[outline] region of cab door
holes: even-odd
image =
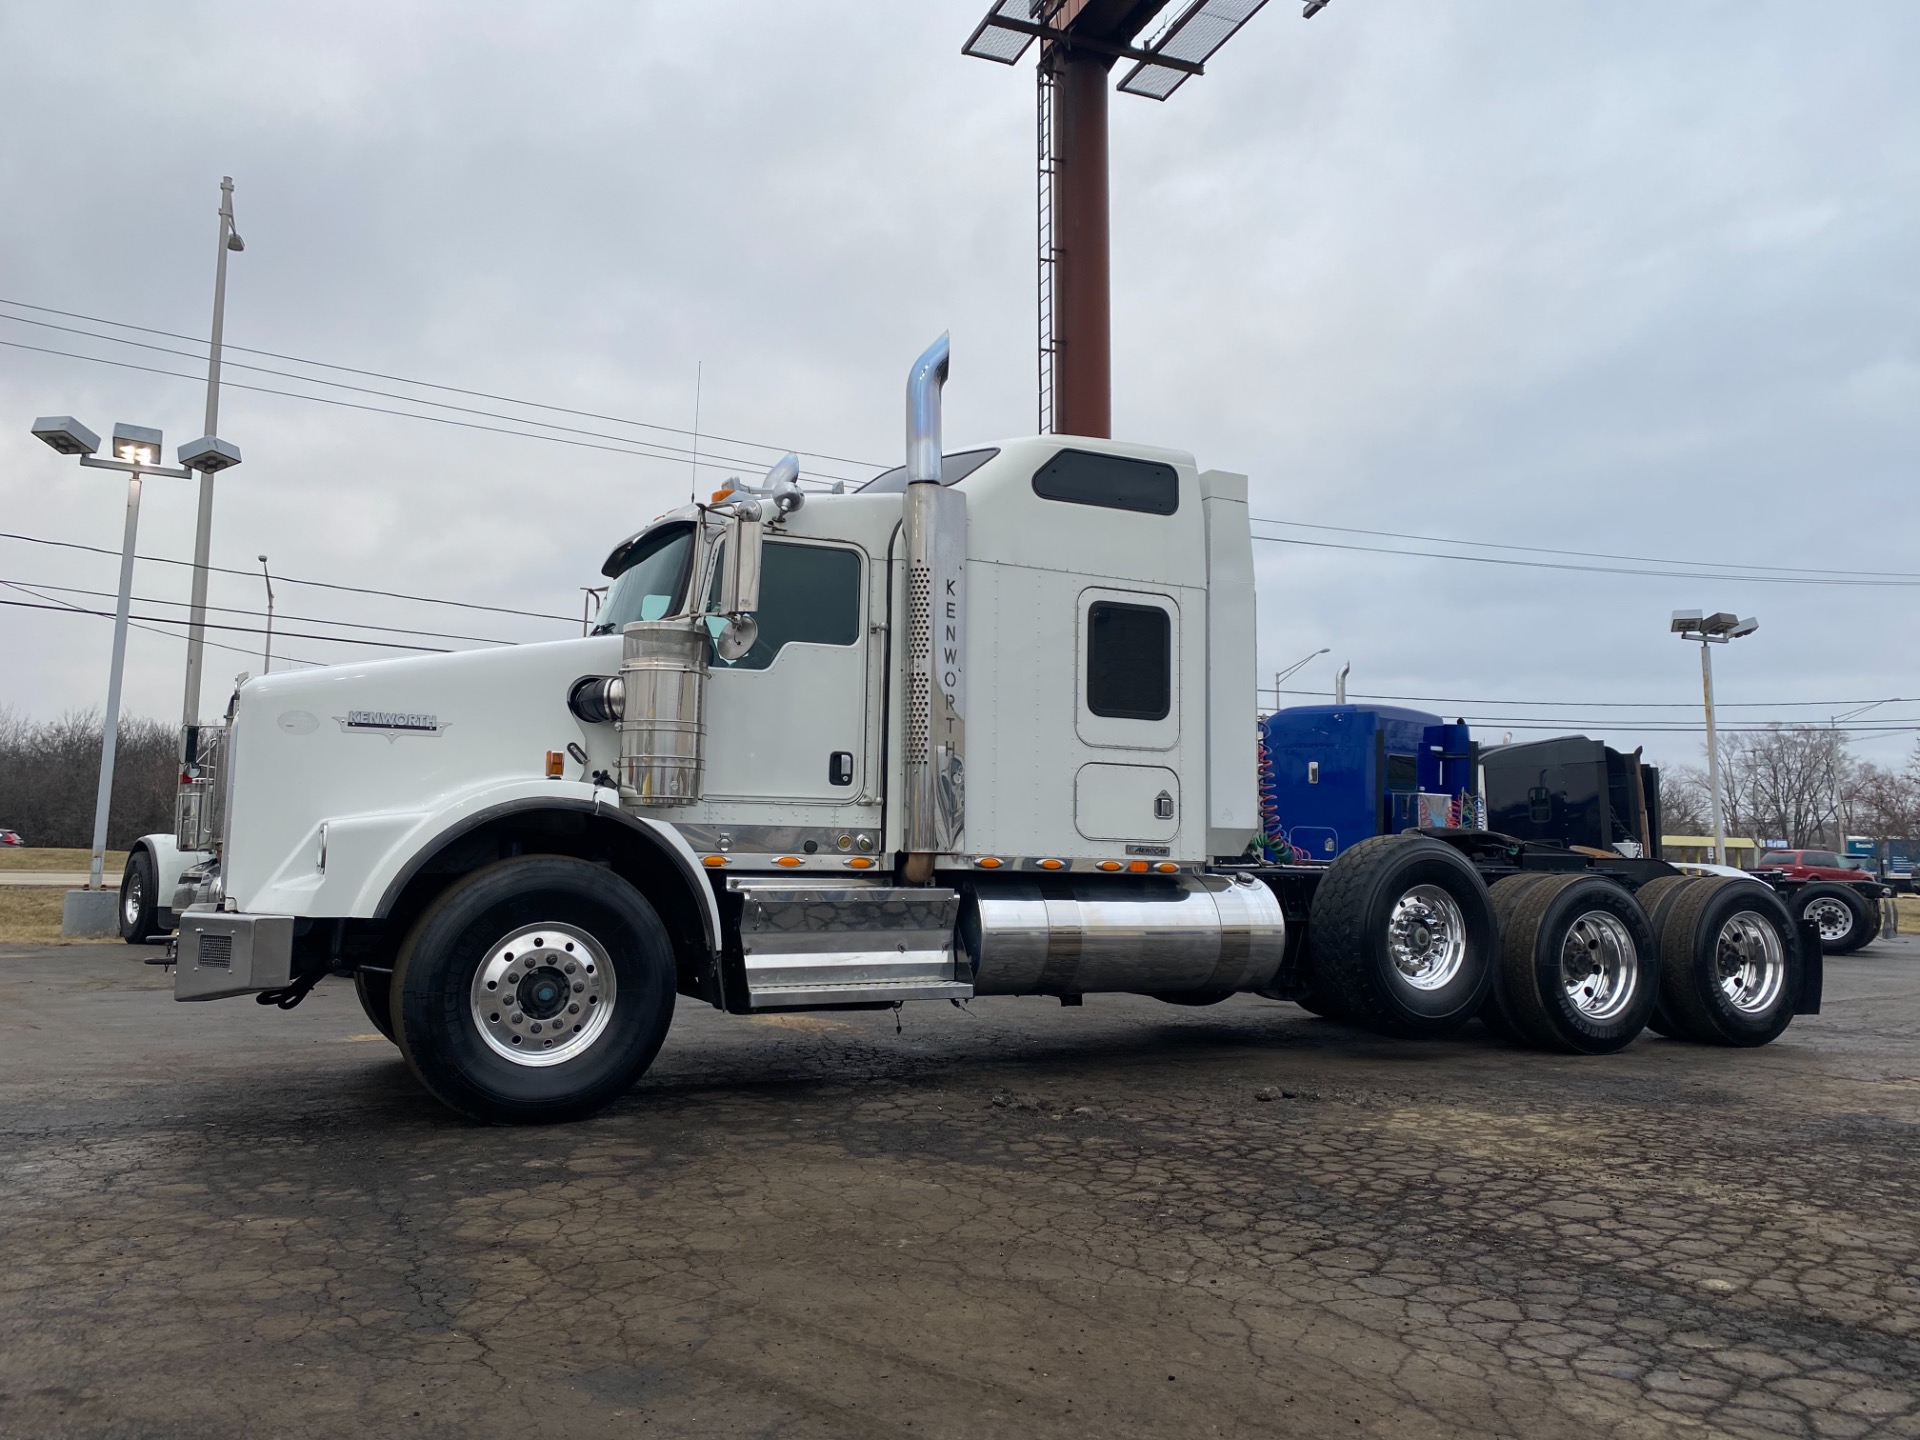
[[[730,663],[711,651],[708,695],[705,797],[710,802],[758,801],[836,807],[858,803],[869,788],[869,651],[865,605],[867,556],[857,546],[768,538],[763,548],[758,640],[744,656]],[[824,813],[819,823],[835,823]]]

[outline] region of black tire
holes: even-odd
[[[582,1119],[625,1093],[653,1061],[670,1026],[675,998],[675,960],[669,936],[649,902],[626,881],[598,866],[569,857],[535,856],[503,860],[467,875],[441,896],[418,921],[399,949],[392,989],[400,1048],[422,1084],[451,1109],[492,1123],[543,1123]]]
[[[1502,932],[1501,971],[1496,981],[1505,1017],[1523,1041],[1539,1048],[1585,1054],[1607,1054],[1626,1047],[1645,1026],[1659,995],[1660,956],[1653,932],[1638,901],[1614,880],[1590,873],[1562,873],[1528,888],[1515,901]]]
[[[1688,887],[1698,884],[1705,877],[1680,875],[1659,877],[1641,886],[1635,895],[1647,917],[1656,939],[1661,935],[1665,917],[1671,907]],[[1686,1038],[1679,1024],[1666,1014],[1661,1002],[1657,1001],[1647,1021],[1647,1028],[1662,1036],[1670,1038]]]
[[[1211,991],[1189,991],[1185,992],[1159,992],[1151,994],[1151,998],[1173,1005],[1196,1008],[1214,1005],[1229,999],[1234,992]]]
[[[1836,882],[1813,882],[1795,891],[1789,902],[1789,909],[1795,920],[1804,917],[1814,920],[1821,933],[1823,953],[1830,955],[1849,954],[1865,946],[1878,934],[1879,924],[1877,909],[1849,886]]]
[[[1503,945],[1513,911],[1521,897],[1540,882],[1551,877],[1555,871],[1529,871],[1505,877],[1494,882],[1488,891],[1496,923],[1496,943]],[[1495,964],[1493,981],[1477,1016],[1486,1028],[1501,1039],[1517,1044],[1525,1042],[1511,1019],[1501,995],[1501,968]]]
[[[1796,923],[1780,896],[1762,884],[1729,877],[1709,877],[1682,891],[1665,910],[1660,933],[1662,959],[1661,1006],[1680,1037],[1702,1043],[1749,1047],[1771,1043],[1791,1022],[1802,987],[1803,970]]]
[[[355,992],[365,1016],[379,1033],[391,1042],[396,1040],[391,1011],[391,973],[357,970],[353,976]]]
[[[146,849],[135,849],[128,857],[120,889],[119,928],[123,939],[130,944],[150,944],[163,932],[159,925],[156,867]]]
[[[1338,1017],[1385,1034],[1406,1037],[1433,1036],[1455,1030],[1480,1011],[1492,979],[1497,935],[1487,888],[1470,863],[1454,848],[1430,837],[1405,834],[1370,837],[1338,856],[1314,894],[1308,926],[1317,986]]]

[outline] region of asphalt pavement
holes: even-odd
[[[1251,996],[1199,1010],[1097,995],[1076,1010],[1033,998],[887,1012],[734,1019],[684,1001],[658,1065],[624,1102],[591,1122],[539,1130],[482,1129],[441,1111],[336,981],[289,1014],[243,1001],[175,1005],[167,976],[126,945],[0,949],[0,1435],[43,1437],[621,1436],[1920,1436],[1920,944],[1904,936],[1828,965],[1827,1006],[1766,1050],[1726,1052],[1646,1037],[1618,1056],[1587,1060],[1511,1049],[1476,1026],[1442,1044],[1389,1043]]]

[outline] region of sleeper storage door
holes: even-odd
[[[758,637],[749,653],[732,663],[710,654],[706,795],[710,800],[777,801],[836,807],[856,804],[870,789],[868,738],[869,647],[866,632],[865,593],[867,556],[856,547],[769,539],[764,547]]]

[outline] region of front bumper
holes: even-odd
[[[286,987],[291,983],[295,917],[192,910],[181,914],[173,994],[177,1001],[206,1000],[232,997]]]

